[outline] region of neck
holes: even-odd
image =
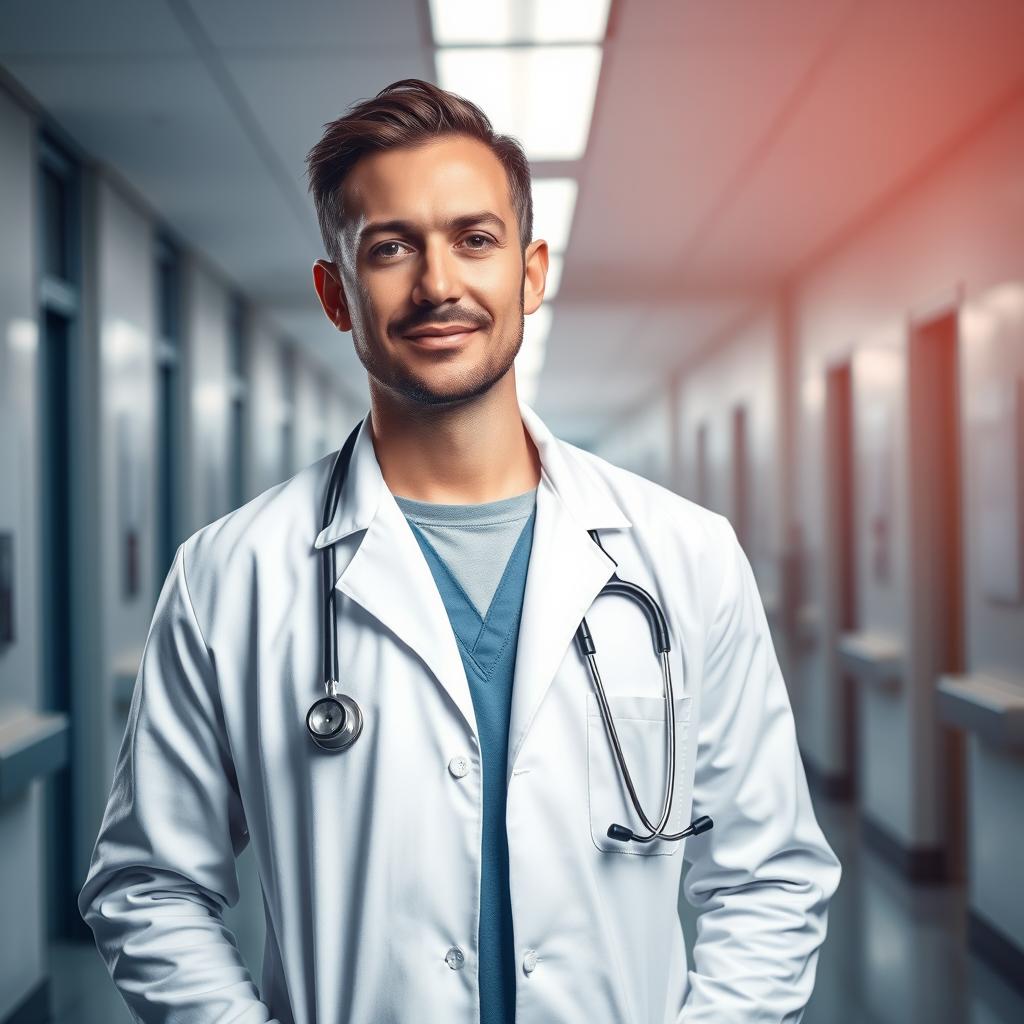
[[[375,452],[384,479],[392,494],[421,501],[460,504],[473,504],[494,501],[529,491],[538,485],[541,473],[540,458],[520,415],[513,372],[508,373],[484,395],[465,403],[450,407],[401,405],[377,389],[371,389],[371,431]]]

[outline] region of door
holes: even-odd
[[[854,479],[852,368],[848,361],[828,369],[826,376],[825,551],[826,607],[831,608],[836,635],[856,629],[856,563],[854,513],[855,492]],[[835,798],[852,799],[856,794],[856,682],[840,669],[837,677],[839,689],[833,706],[841,752],[839,774],[828,781],[828,790]]]
[[[963,588],[961,509],[961,466],[957,313],[954,309],[911,326],[909,357],[909,411],[911,544],[913,659],[920,668],[913,673],[915,717],[932,734],[922,739],[933,770],[924,771],[917,787],[919,799],[937,804],[944,871],[949,879],[963,881],[966,873],[966,799],[964,734],[940,721],[936,712],[935,689],[940,674],[964,671]]]

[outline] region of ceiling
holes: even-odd
[[[650,393],[670,370],[741,319],[749,308],[918,176],[1008,94],[1024,86],[1024,1],[1015,0],[613,0],[588,147],[579,164],[534,165],[535,177],[569,173],[579,180],[579,193],[536,406],[559,435],[585,442]],[[326,322],[312,289],[310,265],[323,251],[304,176],[304,157],[327,121],[399,77],[437,78],[427,0],[377,0],[372,4],[318,0],[105,0],[100,4],[35,0],[28,4],[0,3],[0,64],[92,156],[113,168],[159,216],[267,311],[285,333],[315,352],[356,394],[365,395],[365,373],[350,343]]]

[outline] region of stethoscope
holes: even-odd
[[[646,843],[658,838],[673,841],[702,833],[713,827],[712,818],[700,816],[681,832],[668,834],[663,831],[670,815],[676,779],[674,701],[669,653],[671,649],[666,619],[657,601],[639,585],[625,581],[614,574],[597,596],[612,594],[624,596],[636,601],[644,611],[651,626],[655,650],[659,657],[666,705],[667,751],[666,789],[658,826],[653,825],[643,810],[624,758],[596,661],[596,647],[585,618],[581,621],[575,636],[578,649],[589,666],[604,724],[633,807],[650,834],[640,835],[622,824],[611,824],[606,832],[609,838],[624,842],[632,841]],[[323,684],[327,694],[313,703],[306,715],[307,729],[314,742],[325,751],[341,751],[352,745],[362,732],[363,716],[358,704],[351,696],[339,692],[339,672],[335,597],[336,566],[334,545],[326,545],[322,551],[322,577],[325,596],[323,627]],[[361,422],[351,432],[338,454],[328,483],[321,526],[326,529],[334,519]],[[590,535],[609,559],[595,530],[588,530]]]

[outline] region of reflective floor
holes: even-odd
[[[817,986],[804,1020],[806,1024],[1017,1024],[1024,1019],[1024,998],[965,949],[966,910],[962,888],[910,886],[871,850],[864,849],[854,808],[818,801],[816,807],[820,823],[844,865],[844,877],[830,909],[829,934],[819,962]],[[131,1020],[93,947],[84,945],[60,945],[53,948],[54,1024],[127,1024]],[[692,934],[692,921],[687,921],[687,933]]]
[[[1024,1021],[1024,997],[966,949],[966,896],[963,886],[924,886],[908,884],[862,842],[856,812],[851,806],[815,801],[819,822],[844,865],[843,879],[831,905],[828,936],[820,958],[816,988],[804,1020],[808,1024],[1009,1024]]]

